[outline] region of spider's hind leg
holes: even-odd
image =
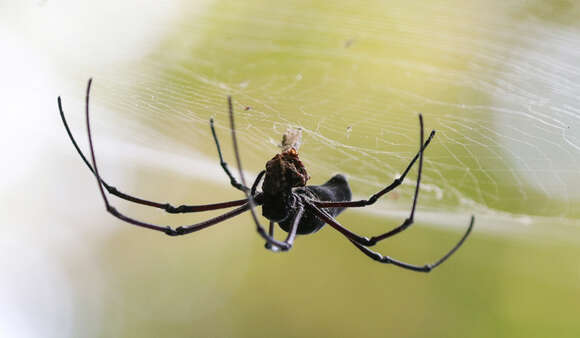
[[[475,217],[472,215],[469,226],[464,234],[454,247],[450,250],[442,257],[435,262],[430,264],[418,265],[411,264],[383,255],[368,248],[352,240],[351,241],[359,250],[372,259],[381,263],[388,264],[392,264],[401,268],[419,272],[429,272],[444,262],[460,248],[472,231],[474,225]]]
[[[455,246],[442,257],[432,264],[418,265],[411,264],[383,255],[368,248],[368,246],[374,245],[376,242],[375,237],[370,239],[366,237],[360,236],[344,227],[325,211],[318,208],[312,203],[306,203],[308,211],[312,212],[323,220],[328,224],[350,240],[350,242],[366,255],[372,259],[381,263],[390,264],[406,269],[421,272],[429,272],[433,269],[441,264],[445,261],[459,249],[465,241],[471,232],[473,227],[475,218],[472,216],[468,228],[462,237]]]
[[[221,166],[229,178],[230,180],[230,184],[235,188],[241,191],[248,190],[248,188],[241,184],[233,175],[230,171],[227,162],[225,162],[223,158],[219,141],[215,130],[214,123],[214,119],[210,117],[210,126],[213,137],[215,142],[219,157]]]

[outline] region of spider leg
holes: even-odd
[[[274,238],[275,223],[271,221],[269,223],[269,228],[268,235],[272,238]],[[265,248],[272,251],[277,251],[278,249],[278,247],[274,247],[271,243],[267,242],[265,244]]]
[[[170,236],[178,236],[193,233],[219,223],[236,216],[246,211],[250,208],[247,203],[237,208],[218,216],[208,219],[208,220],[191,225],[180,226],[174,229],[169,226],[162,226],[140,221],[122,214],[112,206],[105,199],[106,210],[114,216],[128,223],[138,226],[162,232]]]
[[[318,217],[352,241],[352,242],[367,246],[375,245],[368,237],[360,236],[341,225],[340,223],[325,211],[319,208],[312,202],[307,201],[306,205],[310,212],[311,212]]]
[[[259,184],[262,178],[266,172],[265,170],[262,170],[257,176],[253,184],[251,189],[250,194],[255,197],[257,196],[256,192],[258,184]]]
[[[256,189],[261,179],[265,173],[265,170],[262,170],[258,175],[256,179],[253,184],[251,191],[251,196],[261,197],[256,195]],[[292,245],[297,227],[297,226],[302,216],[301,214],[299,218],[295,218],[293,226],[291,232],[293,231],[294,233],[289,244]],[[275,223],[270,220],[268,234],[270,238],[274,238]],[[266,241],[265,248],[271,251],[276,252],[281,249],[277,246],[273,246],[270,242]],[[288,242],[289,236],[286,242]]]
[[[373,196],[368,200],[349,202],[313,202],[319,207],[361,207],[372,204],[380,197],[400,185],[412,166],[418,158],[419,160],[419,165],[413,201],[409,217],[405,219],[403,223],[391,230],[378,236],[374,236],[364,243],[358,242],[359,243],[368,246],[373,245],[380,241],[397,234],[405,230],[414,223],[414,216],[416,208],[420,186],[423,163],[423,153],[426,146],[427,146],[434,135],[435,131],[432,131],[426,142],[424,144],[424,132],[422,115],[419,113],[420,131],[420,149],[402,175],[390,185]]]
[[[125,200],[136,203],[162,209],[169,213],[183,213],[198,212],[225,208],[239,206],[247,202],[247,199],[231,201],[220,203],[201,205],[181,205],[176,207],[168,203],[160,203],[140,198],[120,192],[116,187],[110,185],[100,178],[100,181],[109,193]],[[60,97],[58,97],[58,107],[61,118],[67,133],[77,152],[92,173],[95,174],[93,168],[81,150],[72,134],[65,117]]]
[[[291,228],[291,230],[288,234],[284,242],[288,244],[291,248],[293,245],[296,236],[298,225],[303,216],[305,210],[303,205],[299,204],[297,212],[294,217],[293,224]]]
[[[279,248],[283,251],[291,249],[297,228],[297,226],[303,213],[303,207],[302,205],[297,215],[301,217],[295,217],[292,230],[285,241],[281,242],[275,239],[267,233],[264,227],[260,224],[255,210],[256,202],[255,198],[249,192],[247,188],[244,188],[243,191],[247,198],[253,220],[256,225],[256,229],[259,234],[266,242]],[[232,101],[231,96],[228,96],[228,105],[230,122],[230,126],[235,156],[241,181],[243,187],[246,187],[246,182],[241,163],[236,135]]]
[[[403,173],[388,186],[382,190],[376,193],[366,200],[352,201],[340,201],[336,202],[332,201],[316,201],[315,204],[319,207],[323,208],[340,207],[363,207],[374,204],[379,198],[393,190],[402,184],[407,174],[420,156],[422,150],[420,150],[414,157],[409,164]],[[430,143],[436,132],[432,130],[427,140],[423,145],[422,149],[426,149]]]
[[[235,188],[241,191],[244,191],[245,186],[238,182],[237,180],[230,171],[227,162],[225,162],[223,158],[219,141],[215,130],[214,123],[214,119],[210,117],[210,126],[214,141],[215,141],[216,146],[218,154],[220,160],[220,164],[223,169],[229,178],[230,180],[231,185]]]
[[[360,250],[366,255],[371,258],[382,263],[391,264],[395,265],[399,267],[415,271],[424,272],[428,272],[441,264],[451,256],[464,242],[472,230],[474,222],[474,216],[472,216],[468,229],[460,240],[450,251],[437,261],[431,264],[420,266],[409,264],[392,258],[388,256],[384,256],[366,247],[375,244],[373,240],[366,237],[360,236],[340,225],[334,218],[324,211],[315,206],[314,204],[307,202],[307,206],[312,212],[323,220],[332,227],[337,230],[346,237]]]
[[[449,251],[442,257],[438,260],[433,263],[420,266],[411,264],[392,258],[388,256],[384,256],[358,243],[351,241],[354,245],[366,255],[371,258],[381,263],[390,264],[406,269],[419,272],[429,272],[435,268],[443,263],[461,247],[472,230],[474,223],[474,216],[472,215],[470,223],[468,228],[462,237],[453,248]]]
[[[265,248],[271,251],[276,252],[281,250],[283,251],[287,251],[292,248],[296,236],[298,225],[303,216],[305,210],[303,205],[299,204],[297,212],[293,219],[293,223],[291,229],[283,243],[287,244],[288,248],[283,247],[281,248],[277,246],[272,245],[268,240],[265,245]],[[274,222],[270,221],[269,228],[269,234],[268,232],[269,237],[273,239],[274,233]]]
[[[198,231],[238,215],[246,211],[250,208],[250,204],[244,201],[243,205],[233,210],[205,221],[191,225],[180,226],[175,229],[168,226],[162,226],[144,222],[134,219],[123,214],[110,205],[104,190],[102,182],[97,167],[90,126],[89,111],[89,97],[92,79],[89,79],[87,87],[85,103],[86,122],[92,165],[99,189],[107,211],[116,217],[128,223],[153,230],[159,231],[171,236],[183,235]]]

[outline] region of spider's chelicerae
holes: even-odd
[[[231,132],[240,181],[233,176],[223,158],[212,119],[209,124],[216,144],[221,166],[229,178],[232,186],[245,194],[244,199],[205,205],[181,205],[177,207],[167,203],[159,203],[128,195],[108,184],[100,177],[96,162],[89,120],[89,98],[91,83],[89,78],[86,92],[85,113],[91,160],[91,164],[79,148],[71,132],[64,116],[60,97],[58,97],[59,112],[69,137],[80,156],[95,176],[107,211],[116,217],[128,223],[164,233],[170,236],[178,236],[192,233],[222,222],[249,210],[256,225],[257,231],[266,241],[266,248],[274,251],[291,249],[297,234],[307,234],[314,233],[327,224],[345,236],[355,247],[374,260],[414,271],[429,272],[449,258],[464,242],[472,230],[474,222],[473,215],[465,233],[456,245],[441,258],[432,264],[420,265],[412,265],[372,251],[369,247],[406,229],[413,224],[420,185],[424,151],[434,136],[434,130],[424,142],[423,119],[419,114],[420,130],[419,150],[402,174],[389,185],[366,200],[351,201],[351,191],[345,176],[338,174],[320,186],[306,185],[309,177],[305,168],[298,156],[297,150],[300,143],[301,130],[291,130],[284,135],[280,152],[266,163],[266,169],[262,170],[249,189],[243,172],[236,137],[232,99],[228,96],[228,103]],[[409,217],[400,225],[382,234],[370,238],[358,235],[340,224],[335,218],[347,207],[363,207],[373,204],[381,197],[400,185],[411,168],[419,160],[418,172],[412,206]],[[109,203],[105,189],[111,194],[123,199],[140,204],[162,209],[169,213],[188,213],[238,207],[221,215],[196,224],[181,226],[176,228],[152,224],[135,219],[120,212]],[[284,242],[274,239],[274,226],[276,222],[288,234]],[[269,232],[260,223],[255,210],[255,206],[262,206],[262,215],[269,220]],[[262,191],[256,189],[263,178]]]

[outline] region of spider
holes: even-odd
[[[65,118],[60,96],[57,101],[60,115],[66,131],[76,150],[96,179],[107,212],[128,223],[172,236],[186,235],[209,227],[241,214],[249,210],[259,235],[266,241],[265,247],[272,251],[287,251],[291,249],[297,234],[312,234],[327,224],[345,236],[352,244],[366,255],[376,261],[419,272],[428,272],[445,262],[464,242],[469,235],[474,225],[474,216],[472,215],[468,228],[457,244],[442,257],[432,264],[414,265],[378,253],[368,248],[403,231],[413,224],[420,186],[424,151],[435,135],[434,129],[425,142],[422,115],[419,113],[420,133],[419,150],[400,176],[389,185],[365,200],[351,201],[351,191],[345,175],[337,174],[322,185],[305,185],[310,178],[296,151],[300,142],[301,131],[288,132],[284,135],[281,152],[266,163],[266,169],[259,172],[251,187],[248,188],[242,168],[237,142],[232,99],[228,95],[229,120],[232,140],[240,181],[235,178],[223,158],[213,119],[210,119],[210,128],[216,145],[221,167],[229,178],[231,185],[245,195],[244,199],[204,205],[181,205],[176,207],[168,203],[159,203],[123,193],[103,180],[98,171],[91,132],[89,113],[89,101],[92,79],[89,79],[86,90],[85,105],[85,113],[91,163],[87,160],[73,136]],[[368,237],[360,236],[342,225],[334,218],[347,208],[368,206],[373,204],[384,195],[398,187],[403,181],[418,158],[419,164],[413,200],[409,216],[398,226],[378,236]],[[189,213],[237,207],[221,215],[196,224],[181,226],[175,228],[147,223],[123,214],[110,204],[105,190],[112,195],[131,202],[161,209],[169,213]],[[269,220],[268,233],[258,219],[255,206],[262,206],[262,215]],[[274,226],[276,222],[282,230],[288,233],[284,241],[274,239]],[[257,187],[263,178],[262,191],[258,191]]]

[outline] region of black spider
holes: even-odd
[[[367,200],[351,201],[351,191],[345,176],[337,174],[321,186],[305,185],[309,177],[305,168],[299,159],[297,150],[299,138],[292,135],[285,135],[282,151],[266,163],[266,170],[260,171],[250,190],[247,186],[240,159],[236,137],[232,101],[228,95],[229,117],[234,150],[241,182],[236,181],[223,158],[212,119],[210,121],[210,127],[216,144],[221,166],[230,179],[231,185],[245,194],[246,198],[232,201],[203,205],[183,205],[175,207],[167,203],[159,203],[128,195],[108,184],[100,177],[96,163],[89,118],[89,97],[92,79],[89,79],[86,92],[85,108],[87,129],[92,166],[79,148],[71,132],[64,116],[60,97],[58,97],[59,112],[69,137],[80,156],[95,176],[107,211],[119,219],[134,225],[162,232],[170,236],[184,235],[195,232],[226,220],[249,210],[256,225],[258,233],[266,240],[266,248],[274,251],[291,249],[297,234],[307,234],[314,233],[327,224],[345,236],[360,250],[369,257],[379,262],[392,264],[412,271],[428,272],[445,261],[461,246],[472,230],[475,216],[472,216],[468,229],[456,245],[440,259],[433,263],[421,266],[409,264],[372,251],[369,247],[406,229],[413,223],[420,184],[424,151],[435,134],[435,130],[431,132],[428,138],[424,143],[423,120],[419,113],[420,131],[420,149],[400,177],[394,180],[390,185],[373,195]],[[419,167],[412,206],[409,217],[400,225],[389,231],[371,238],[360,236],[338,223],[335,219],[346,207],[364,207],[375,203],[379,198],[399,186],[417,159],[419,159]],[[174,228],[146,223],[124,215],[110,204],[106,195],[104,189],[113,195],[132,202],[162,209],[170,213],[187,213],[237,207],[229,212],[196,224]],[[270,221],[268,234],[259,221],[255,209],[258,205],[262,205],[262,215]],[[274,239],[274,222],[289,234],[283,242]],[[256,190],[263,177],[262,192]]]

